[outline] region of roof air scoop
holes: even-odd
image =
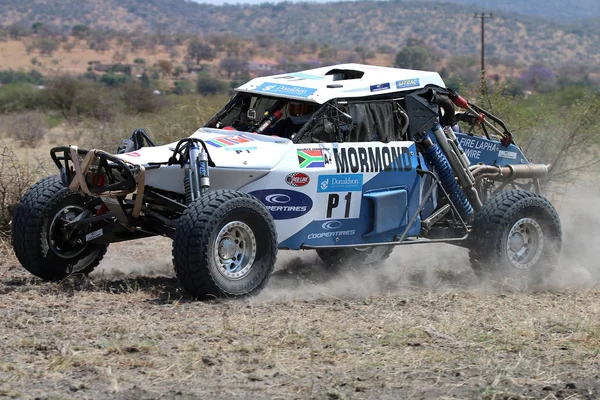
[[[364,72],[355,70],[341,69],[333,69],[328,72],[324,75],[333,75],[333,81],[359,79],[364,75]]]

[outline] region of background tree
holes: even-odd
[[[70,34],[78,39],[84,39],[88,36],[90,32],[90,28],[86,25],[78,24],[73,27]]]
[[[211,47],[207,44],[201,41],[198,37],[193,37],[189,42],[187,48],[187,55],[199,65],[200,61],[204,60],[211,61],[214,57],[214,53]]]
[[[429,48],[424,41],[415,39],[409,39],[406,46],[397,53],[395,60],[395,66],[400,68],[422,70],[432,69],[431,67],[438,59],[436,52]]]
[[[158,68],[161,72],[163,77],[172,75],[173,70],[173,66],[171,62],[167,60],[159,60],[157,64]]]
[[[196,86],[198,92],[203,95],[215,94],[223,92],[226,90],[226,86],[224,82],[218,80],[206,75],[199,75],[197,79]]]
[[[58,45],[55,39],[49,37],[45,37],[40,39],[38,46],[41,54],[44,54],[50,56],[53,52],[57,50],[58,46]]]
[[[227,75],[227,79],[231,79],[232,75],[236,76],[241,73],[247,72],[248,68],[246,60],[234,57],[228,57],[220,60],[220,68],[225,71]]]

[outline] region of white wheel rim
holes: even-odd
[[[506,246],[507,254],[512,265],[519,269],[527,269],[533,266],[539,261],[544,245],[544,236],[543,231],[538,222],[530,218],[522,218],[515,223],[511,228],[509,232]]]
[[[243,278],[250,272],[256,257],[257,249],[256,238],[251,228],[243,222],[239,221],[230,221],[220,230],[215,239],[213,249],[213,258],[221,275],[230,280],[238,280]]]

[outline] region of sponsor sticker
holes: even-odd
[[[342,227],[342,223],[341,221],[333,220],[331,221],[327,221],[322,224],[322,228],[326,230],[336,230]]]
[[[499,157],[501,157],[513,159],[517,160],[517,153],[515,152],[500,150],[499,153]]]
[[[325,166],[325,161],[322,150],[311,150],[305,149],[307,150],[297,150],[298,160],[300,168],[321,168]]]
[[[312,209],[313,203],[312,199],[307,195],[303,193],[286,189],[268,189],[264,190],[259,190],[248,193],[258,198],[270,212],[274,219],[279,220],[283,220],[296,218],[306,214]]]
[[[396,88],[399,89],[407,88],[412,87],[416,87],[420,86],[419,78],[416,78],[412,79],[408,79],[396,81]]]
[[[372,85],[370,86],[370,90],[371,92],[375,92],[379,91],[386,90],[390,89],[390,83],[380,83],[382,84]]]
[[[231,146],[239,144],[246,143],[253,141],[253,139],[249,137],[242,135],[237,136],[225,136],[205,141],[206,144],[213,146],[218,148],[223,147]]]
[[[409,171],[413,169],[411,152],[408,147],[394,146],[385,145],[387,146],[369,147],[348,147],[334,148],[333,150],[337,173],[378,172],[386,172]]]
[[[356,234],[356,230],[352,229],[342,229],[343,222],[338,220],[330,220],[322,223],[321,227],[325,232],[317,232],[308,234],[307,237],[308,240],[315,239],[329,238],[333,238],[343,236],[352,236]]]
[[[310,181],[310,177],[304,173],[296,172],[297,173],[292,173],[288,175],[287,175],[285,180],[287,184],[293,187],[301,187],[307,185]]]
[[[253,146],[243,146],[241,147],[229,147],[224,149],[227,151],[234,151],[238,153],[238,154],[244,151],[248,152],[252,151],[257,150],[257,147]]]
[[[86,235],[85,237],[87,242],[88,242],[103,235],[103,231],[102,228],[101,228]]]
[[[141,155],[137,152],[129,152],[131,153],[127,153],[123,154],[123,155],[131,157],[140,157]]]
[[[256,91],[265,93],[274,94],[285,95],[303,98],[307,98],[308,97],[317,91],[317,89],[285,84],[275,83],[271,83],[267,82],[262,84],[255,89]]]
[[[362,191],[363,181],[363,175],[359,174],[339,174],[335,175],[322,175],[318,177],[317,192],[343,192]]]

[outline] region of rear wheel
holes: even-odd
[[[84,212],[87,199],[81,195],[70,190],[63,185],[58,177],[48,177],[34,184],[23,196],[20,202],[15,208],[12,224],[12,240],[15,253],[22,266],[33,274],[45,280],[60,280],[74,272],[89,273],[98,265],[106,252],[107,245],[88,244],[85,237],[91,228],[87,226],[76,226],[70,223]]]
[[[390,256],[395,246],[389,246],[377,246],[367,247],[318,249],[316,250],[318,255],[325,264],[332,268],[339,269],[350,269],[376,265],[386,260]]]
[[[267,282],[274,268],[278,248],[274,223],[271,215],[257,199],[245,193],[226,190],[221,190],[208,193],[189,206],[183,214],[173,240],[173,260],[176,273],[182,287],[194,297],[211,296],[244,296],[258,293]]]
[[[483,280],[501,280],[507,278],[514,278],[529,283],[541,283],[555,269],[562,242],[562,229],[557,212],[548,200],[534,193],[522,190],[514,190],[500,193],[489,200],[479,212],[474,221],[469,253],[472,267],[477,276]]]

